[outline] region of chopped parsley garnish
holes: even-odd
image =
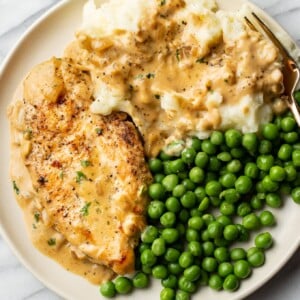
[[[85,174],[81,171],[77,171],[76,174],[76,182],[79,183],[84,180],[87,180],[87,178]]]
[[[47,242],[49,246],[52,246],[56,245],[56,239],[54,238],[50,238]]]
[[[13,181],[13,188],[16,194],[19,195],[20,191],[15,181]]]
[[[161,0],[160,5],[162,6],[166,4],[166,0]]]
[[[32,130],[31,129],[27,129],[23,132],[24,134],[24,138],[28,140],[30,140],[32,137]]]
[[[91,166],[91,162],[88,160],[82,160],[81,162],[81,166],[85,168],[89,166]]]
[[[64,178],[64,171],[61,171],[59,174],[59,178],[62,179]]]
[[[196,61],[196,63],[207,63],[204,58],[198,58]]]
[[[86,203],[81,209],[80,212],[81,212],[83,216],[88,216],[89,212],[89,207],[91,206],[91,202]]]
[[[96,128],[95,130],[97,135],[101,135],[103,132],[104,131],[100,128]]]
[[[143,74],[139,74],[134,78],[137,79],[142,79],[143,78]]]
[[[148,73],[146,76],[148,79],[156,77],[155,76],[155,74],[153,73]]]
[[[181,58],[180,51],[178,48],[176,51],[176,58],[178,62],[179,62]]]
[[[160,95],[159,94],[155,94],[154,97],[158,100],[160,100]]]
[[[34,218],[36,222],[39,222],[40,218],[40,213],[39,212],[35,212],[34,214]]]

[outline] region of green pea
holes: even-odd
[[[233,241],[237,239],[239,234],[239,231],[236,225],[231,224],[226,226],[225,226],[223,234],[225,239],[229,241]]]
[[[216,172],[207,171],[209,172],[206,173],[205,184],[211,181],[218,181],[218,176]]]
[[[120,276],[115,281],[115,287],[116,291],[120,294],[128,294],[132,291],[133,285],[132,280],[126,277]]]
[[[300,150],[297,150],[297,149],[293,151],[292,154],[292,160],[295,167],[300,167]]]
[[[263,251],[255,247],[251,247],[247,252],[247,259],[251,266],[254,267],[259,267],[263,265],[265,261],[265,255]]]
[[[187,248],[190,253],[195,257],[200,257],[202,254],[202,247],[199,241],[191,241],[190,243],[189,241]]]
[[[208,272],[213,272],[217,269],[218,265],[218,264],[217,260],[213,257],[204,257],[204,259],[202,261],[202,266],[203,270],[207,271]]]
[[[161,237],[167,242],[165,243],[171,244],[178,240],[179,236],[179,233],[177,229],[173,228],[166,228],[162,230]]]
[[[249,193],[252,188],[252,180],[248,177],[243,175],[239,177],[238,178],[235,183],[235,188],[238,193],[243,194]]]
[[[176,289],[177,287],[177,283],[178,281],[176,276],[172,274],[170,275],[161,281],[163,287],[167,288]]]
[[[220,177],[220,183],[221,183],[223,187],[228,188],[234,187],[236,180],[236,175],[232,173],[226,173]]]
[[[243,279],[248,278],[251,273],[251,268],[249,262],[245,260],[239,260],[235,262],[233,266],[234,276],[235,274],[238,278]]]
[[[177,290],[175,298],[175,300],[190,300],[190,293],[180,290]]]
[[[296,122],[294,118],[290,117],[286,117],[281,120],[281,129],[285,132],[289,132],[293,131],[296,125]]]
[[[184,277],[188,280],[192,282],[198,280],[201,274],[201,268],[197,265],[192,265],[184,270]]]
[[[172,191],[178,183],[179,179],[177,175],[175,174],[169,174],[171,175],[167,175],[162,181],[162,185],[166,191]]]
[[[226,201],[223,201],[220,206],[220,211],[223,215],[230,216],[234,214],[235,212],[235,207],[233,203],[230,203]]]
[[[250,153],[254,153],[256,151],[258,144],[258,139],[255,133],[247,133],[243,135],[242,139],[242,143],[243,147],[249,151]]]
[[[205,174],[203,170],[203,169],[200,168],[196,166],[197,167],[194,167],[190,170],[189,175],[190,180],[195,183],[199,183],[203,182],[205,178]]]
[[[188,178],[187,178],[183,180],[182,179],[182,184],[183,184],[187,191],[192,191],[194,190],[196,186],[194,182]]]
[[[160,223],[165,227],[173,227],[176,221],[176,217],[175,213],[169,211],[169,212],[164,213],[160,218]]]
[[[195,158],[195,165],[200,168],[205,168],[209,161],[209,157],[207,153],[203,152],[198,152]]]
[[[187,241],[189,242],[194,241],[199,241],[200,239],[200,235],[198,231],[194,229],[190,228],[187,228],[185,236]]]
[[[190,216],[190,214],[188,210],[186,209],[182,209],[179,214],[179,219],[182,223],[186,223],[188,220]]]
[[[168,266],[168,270],[170,274],[177,275],[181,274],[183,272],[183,268],[178,264],[180,263],[169,263]]]
[[[154,265],[156,263],[157,259],[153,252],[149,249],[145,249],[141,254],[141,255],[140,259],[142,264],[146,266],[150,266],[150,267]]]
[[[232,221],[230,217],[225,215],[221,215],[217,217],[216,220],[218,222],[223,225],[224,228],[227,225],[232,224]]]
[[[210,202],[212,206],[217,207],[219,207],[222,201],[222,199],[218,196],[210,196],[212,197],[208,197],[210,198]]]
[[[175,290],[170,288],[163,288],[160,293],[160,300],[173,300],[175,297]]]
[[[273,193],[269,193],[268,195],[267,193],[266,200],[266,204],[271,207],[273,208],[277,208],[281,207],[283,203],[281,198],[279,194]]]
[[[245,166],[244,170],[244,174],[248,177],[254,179],[258,178],[259,172],[259,170],[256,164],[252,162],[248,162]]]
[[[236,203],[240,198],[240,196],[238,192],[234,189],[228,189],[221,192],[220,197],[220,198],[224,198],[224,200],[228,203]]]
[[[233,158],[240,159],[244,158],[246,155],[246,151],[242,148],[232,148],[230,152]]]
[[[202,151],[209,155],[213,155],[216,154],[217,150],[216,144],[215,146],[210,140],[204,140],[203,142],[202,140],[202,144],[201,147]]]
[[[267,249],[271,247],[273,243],[272,235],[268,232],[258,234],[255,238],[255,246],[258,248],[263,249]]]
[[[194,208],[190,210],[190,216],[193,217],[201,217],[202,216],[202,212],[199,211],[198,208]]]
[[[216,221],[214,221],[209,224],[207,229],[210,237],[212,238],[216,238],[222,236],[223,230],[223,225],[220,223]]]
[[[194,147],[195,151],[200,151],[201,149],[201,140],[199,138],[195,137],[193,137],[191,141],[191,145],[193,149]]]
[[[210,137],[210,139],[211,143],[218,146],[219,145],[223,144],[224,140],[224,136],[222,132],[218,131],[213,131]]]
[[[207,183],[205,187],[205,191],[208,196],[219,196],[220,192],[221,194],[222,188],[221,184],[217,181],[211,181]]]
[[[182,160],[187,164],[191,164],[193,163],[196,156],[196,150],[193,148],[186,148],[182,151],[181,156]]]
[[[209,277],[209,281],[208,283],[210,287],[211,288],[218,291],[222,289],[223,285],[223,280],[221,276],[217,274],[213,274]]]
[[[180,173],[181,172],[185,171],[186,167],[185,163],[184,162],[181,158],[179,158],[175,160],[169,162],[169,169],[171,173],[176,174]]]
[[[284,133],[283,136],[284,141],[289,144],[295,144],[298,140],[299,136],[298,138],[298,133],[294,131],[292,132]]]
[[[231,161],[227,164],[226,168],[228,172],[233,173],[237,173],[242,169],[242,165],[240,161],[236,159],[235,159]]]
[[[299,105],[300,103],[300,91],[296,91],[294,94],[295,99]]]
[[[149,284],[149,278],[146,274],[142,272],[139,272],[135,274],[135,277],[134,275],[132,282],[133,280],[133,286],[136,288],[146,288]]]
[[[232,157],[230,153],[228,152],[222,152],[218,154],[217,157],[220,161],[224,162],[228,162],[231,161]]]
[[[234,148],[240,146],[242,142],[242,136],[241,132],[235,129],[230,129],[225,132],[225,141],[227,146],[231,148]]]
[[[262,133],[265,139],[273,141],[277,139],[278,139],[279,135],[279,130],[277,126],[275,124],[271,123],[268,123],[263,126]]]
[[[111,298],[115,297],[116,293],[115,284],[113,282],[109,281],[105,283],[100,286],[100,291],[101,295],[107,298]]]
[[[262,212],[261,212],[259,216],[260,221],[263,226],[273,226],[275,223],[275,218],[271,211],[266,210]]]
[[[166,251],[166,244],[164,239],[162,238],[158,238],[154,240],[152,244],[151,249],[154,254],[154,255],[159,256],[163,256]]]
[[[251,213],[243,217],[242,224],[246,229],[251,230],[257,230],[260,226],[261,225],[260,220],[254,213]]]
[[[261,140],[259,145],[258,152],[261,154],[270,154],[272,151],[272,145],[271,141],[267,140]]]
[[[291,158],[293,149],[291,145],[287,144],[282,144],[284,145],[281,145],[278,151],[278,155],[277,153],[278,158],[284,161],[288,161]]]
[[[286,166],[284,168],[286,175],[286,181],[290,182],[295,180],[297,177],[297,171],[294,166],[290,165]]]
[[[157,227],[153,226],[154,225],[151,225],[147,226],[141,235],[141,238],[142,242],[147,243],[152,243],[157,237],[159,233]]]
[[[175,197],[170,197],[166,200],[165,205],[166,209],[170,212],[174,213],[178,213],[180,211],[181,207],[180,201]]]
[[[279,182],[283,181],[286,177],[286,174],[285,169],[279,166],[273,166],[272,168],[271,166],[270,172],[270,176],[271,180]]]
[[[240,283],[238,277],[233,274],[229,274],[224,280],[223,285],[223,289],[230,292],[234,291],[238,289]]]
[[[243,225],[239,224],[236,224],[237,228],[238,228],[239,232],[238,240],[241,241],[248,241],[250,236],[248,229],[246,229]]]
[[[195,216],[193,217],[188,220],[188,224],[189,228],[190,228],[197,230],[201,230],[203,228],[204,224],[204,223],[203,219],[199,216]]]
[[[257,195],[253,195],[255,196],[252,196],[250,200],[250,204],[253,209],[258,210],[262,208],[264,204],[264,199],[262,199]]]
[[[247,202],[242,202],[238,205],[237,210],[237,212],[238,216],[243,217],[251,213],[252,211],[252,209],[249,203]]]
[[[202,212],[208,209],[210,205],[210,201],[208,197],[205,197],[202,201],[201,199],[200,205],[199,203],[198,209],[201,213]]]
[[[197,287],[195,283],[190,281],[183,276],[180,276],[178,282],[178,287],[183,291],[184,291],[188,293],[194,293],[196,291]]]
[[[152,183],[149,187],[148,193],[149,191],[149,196],[153,199],[162,199],[164,197],[165,191],[164,187],[159,183]]]
[[[278,190],[279,189],[279,185],[278,182],[272,180],[269,175],[268,175],[264,177],[262,181],[262,187],[263,187],[265,191],[270,192],[274,192]],[[288,173],[287,170],[286,172]]]
[[[293,189],[291,193],[292,198],[295,203],[300,204],[300,187],[297,187]]]
[[[153,274],[152,273],[152,267],[151,266],[143,265],[142,266],[141,271],[146,274],[149,275]]]
[[[180,199],[182,206],[186,208],[191,208],[195,207],[196,203],[196,195],[191,191],[187,191]]]
[[[171,156],[166,153],[167,152],[161,151],[159,155],[160,159],[164,161],[170,160],[171,158]]]
[[[230,254],[228,248],[224,247],[219,247],[214,250],[214,256],[217,260],[219,262],[225,262],[229,260],[230,256]]]
[[[152,272],[152,276],[157,279],[165,279],[168,275],[168,271],[166,267],[167,266],[161,265],[157,265],[153,267]]]
[[[205,241],[204,243],[203,241],[202,248],[204,256],[212,256],[214,252],[215,248],[215,246],[213,242],[209,241]]]
[[[154,182],[157,183],[161,183],[162,181],[165,177],[165,175],[163,174],[157,173],[159,174],[155,174],[154,177]]]
[[[163,164],[161,160],[157,158],[152,158],[154,159],[150,159],[148,165],[149,163],[149,168],[151,171],[151,172],[155,173],[159,173],[163,171]]]
[[[234,248],[230,250],[230,257],[232,261],[237,261],[245,259],[247,254],[246,255],[246,251],[242,248],[241,248],[237,247],[239,248]]]
[[[269,171],[272,166],[273,166],[274,162],[274,157],[271,155],[259,155],[256,162],[257,163],[257,167],[261,170],[265,171]]]
[[[223,262],[219,264],[218,269],[218,274],[222,277],[227,277],[228,275],[233,273],[233,265],[229,262]]]
[[[186,189],[184,185],[183,184],[179,184],[175,186],[172,192],[172,194],[175,198],[176,197],[180,198],[186,191]]]
[[[192,265],[194,261],[193,255],[189,252],[188,251],[184,251],[180,256],[178,262],[181,267],[185,269]]]
[[[206,225],[207,226],[214,221],[215,221],[215,217],[211,214],[207,213],[208,214],[204,214],[202,217],[202,218]]]
[[[206,196],[205,188],[201,186],[197,187],[194,191],[195,195],[197,199],[198,200],[203,200]]]
[[[166,261],[171,262],[177,262],[180,256],[180,251],[174,248],[168,248],[165,253],[164,257]]]

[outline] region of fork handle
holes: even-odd
[[[297,100],[295,100],[293,95],[291,95],[292,101],[289,103],[289,107],[292,112],[295,119],[299,127],[300,127],[300,108],[296,101]]]

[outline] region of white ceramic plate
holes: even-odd
[[[9,177],[9,129],[6,114],[6,108],[12,98],[15,89],[26,73],[36,64],[53,56],[61,56],[64,48],[74,37],[74,33],[81,21],[81,10],[85,0],[77,0],[75,1],[63,1],[51,10],[32,26],[30,30],[26,33],[6,60],[0,71],[0,139],[2,146],[0,158],[0,227],[1,233],[22,263],[40,280],[47,286],[65,299],[82,299],[97,300],[101,299],[97,286],[92,285],[82,278],[64,270],[60,265],[43,255],[33,247],[27,235],[21,211],[14,198],[12,187]],[[279,225],[271,231],[276,241],[274,247],[267,252],[267,259],[264,266],[255,270],[250,278],[242,282],[241,288],[236,293],[215,292],[208,288],[204,288],[199,291],[198,296],[207,300],[227,300],[242,299],[257,289],[273,276],[287,261],[296,250],[299,245],[300,233],[298,229],[300,216],[300,208],[289,199],[285,204],[283,209],[275,212]],[[160,284],[156,281],[152,287],[144,291],[136,291],[125,299],[159,299]],[[286,41],[291,46],[292,42],[286,33],[269,17],[259,10],[255,8],[276,30]],[[245,0],[219,0],[221,7],[229,9],[239,9]]]

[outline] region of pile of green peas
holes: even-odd
[[[265,251],[272,247],[273,239],[270,233],[263,228],[276,225],[275,215],[268,208],[277,209],[283,205],[284,195],[290,194],[295,203],[300,204],[300,130],[291,114],[275,117],[273,121],[263,125],[259,133],[242,133],[234,128],[224,132],[214,131],[208,139],[202,140],[193,137],[187,147],[178,155],[171,156],[162,151],[158,157],[149,160],[149,166],[154,179],[148,190],[151,200],[147,209],[148,225],[142,234],[140,243],[136,250],[136,273],[132,279],[120,275],[114,282],[107,282],[100,287],[101,295],[112,298],[117,294],[128,294],[135,288],[147,288],[151,277],[161,281],[162,289],[160,295],[160,300],[188,300],[202,286],[208,286],[216,291],[223,290],[232,292],[238,289],[242,280],[250,276],[254,268],[262,266],[265,261]],[[234,246],[236,242],[251,241],[251,233],[255,234],[253,247],[246,249]]]

